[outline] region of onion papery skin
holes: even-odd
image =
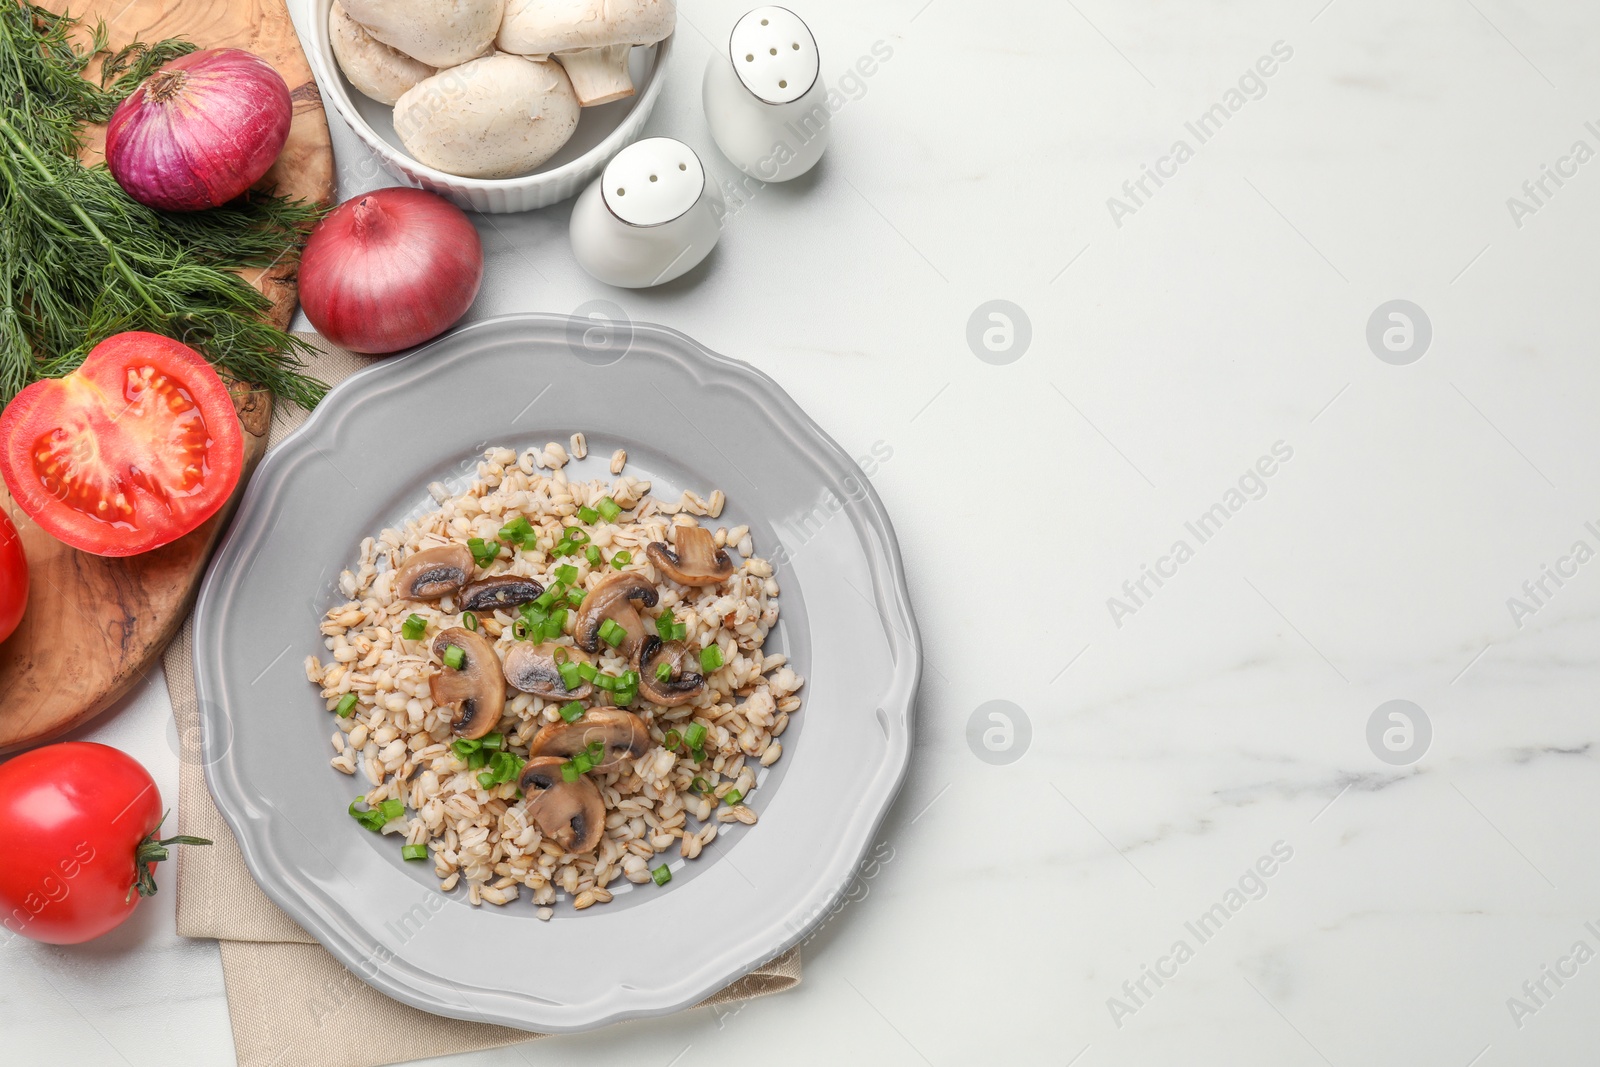
[[[423,190],[393,186],[357,196],[340,205],[316,226],[302,254],[299,272],[300,300],[308,319],[325,338],[352,351],[369,354],[389,354],[427,341],[454,325],[470,307],[481,284],[484,264],[480,237],[465,213],[443,198]]]
[[[288,137],[292,118],[290,92],[282,77],[265,60],[245,50],[226,48],[195,52],[172,60],[148,78],[116,108],[108,124],[105,154],[109,170],[128,195],[146,206],[169,211],[194,211],[219,206],[237,198],[263,177],[279,156]]]

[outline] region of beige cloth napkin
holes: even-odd
[[[544,1036],[498,1026],[434,1016],[385,997],[353,975],[263,894],[250,876],[231,832],[215,806],[204,782],[200,750],[200,727],[192,663],[190,619],[164,655],[165,672],[181,746],[179,831],[212,839],[212,847],[178,848],[177,930],[181,936],[219,939],[230,1016],[239,1067],[368,1067],[513,1044]],[[793,949],[703,1002],[703,1006],[749,999],[790,989],[802,979],[799,952]],[[321,353],[311,361],[311,373],[333,385],[370,362],[308,334]],[[281,404],[274,412],[268,443],[273,446],[305,419],[305,412]]]

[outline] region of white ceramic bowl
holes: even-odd
[[[310,56],[320,91],[383,165],[404,183],[438,193],[465,209],[491,213],[517,212],[544,208],[576,195],[597,176],[615,153],[639,138],[664,86],[664,69],[671,52],[672,37],[653,46],[633,48],[629,68],[637,91],[631,98],[583,110],[576,133],[557,154],[532,173],[509,179],[482,179],[459,177],[421,164],[406,153],[393,129],[393,108],[358,93],[345,78],[334,57],[327,26],[332,0],[310,0]]]

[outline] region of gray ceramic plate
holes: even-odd
[[[527,315],[475,323],[408,356],[364,369],[333,390],[312,417],[262,462],[204,582],[196,609],[194,652],[208,784],[256,879],[270,897],[355,973],[388,996],[437,1014],[547,1032],[567,1032],[688,1007],[794,945],[844,891],[901,782],[909,761],[913,698],[922,659],[895,538],[883,507],[856,464],[768,377],[665,328]],[[345,811],[364,784],[329,768],[331,720],[302,671],[306,654],[324,654],[316,628],[362,538],[430,507],[428,483],[465,484],[484,445],[541,446],[583,430],[591,456],[572,476],[601,476],[615,447],[629,450],[628,472],[653,480],[657,496],[723,488],[729,502],[719,524],[749,523],[758,553],[775,562],[783,612],[769,647],[785,651],[807,682],[781,758],[751,796],[760,822],[729,834],[692,864],[673,857],[673,880],[663,888],[648,884],[580,914],[563,901],[550,922],[539,922],[526,895],[512,906],[472,908],[458,891],[440,894],[429,864],[402,862],[396,840],[367,833]]]

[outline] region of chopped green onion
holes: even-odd
[[[402,627],[402,635],[404,639],[414,641],[422,637],[427,630],[427,620],[412,612],[404,621]]]
[[[449,668],[458,670],[463,667],[465,660],[465,654],[462,648],[458,646],[452,645],[447,647],[442,656],[443,663]]]
[[[573,554],[579,550],[579,546],[571,541],[563,540],[551,549],[551,555],[558,558]]]
[[[388,820],[385,815],[383,807],[371,808],[365,811],[357,811],[357,805],[365,801],[364,796],[359,796],[352,801],[347,810],[349,815],[370,831],[379,832]]]
[[[712,644],[701,650],[699,657],[702,671],[708,674],[720,668],[725,662],[719,646]]]
[[[707,736],[707,728],[703,724],[696,722],[690,724],[686,730],[685,737],[691,748],[701,748]]]
[[[480,749],[471,753],[467,760],[469,769],[475,770],[483,768],[487,764],[488,754]]]
[[[637,672],[631,669],[625,669],[620,677],[622,684],[630,688],[637,687],[639,680],[639,676]]]
[[[637,696],[637,686],[632,684],[627,686],[620,686],[613,693],[614,703],[619,706],[626,706],[632,704]]]
[[[338,702],[335,709],[338,716],[342,718],[347,718],[352,714],[357,702],[357,697],[355,693],[351,692],[343,695]]]
[[[563,781],[570,783],[577,781],[581,774],[574,762],[570,760],[561,764],[561,770]]]
[[[618,677],[611,675],[602,673],[598,673],[590,680],[596,687],[611,693],[618,686],[619,682]]]
[[[599,548],[591,544],[585,550],[585,557],[592,566],[599,566],[602,561],[602,554]]]
[[[606,618],[599,627],[599,636],[613,647],[619,646],[627,636],[627,631],[612,619]]]
[[[559,712],[562,719],[567,723],[571,723],[582,717],[585,710],[583,705],[577,701],[572,701],[562,707]],[[567,688],[574,688],[574,686],[568,686]]]
[[[674,617],[672,611],[663,611],[656,617],[655,624],[657,633],[664,642],[672,639]]]
[[[480,740],[463,738],[453,741],[451,747],[455,754],[460,758],[464,760],[481,748]]]
[[[632,561],[632,553],[626,550],[620,550],[612,557],[611,564],[615,569],[620,570],[626,565]]]
[[[379,809],[387,822],[400,818],[404,813],[404,802],[398,799],[392,798],[383,802]]]
[[[503,748],[504,744],[504,735],[495,731],[486,735],[478,741],[482,749],[496,750]]]
[[[404,845],[401,851],[403,859],[408,861],[415,860],[424,860],[428,858],[428,848],[426,844],[417,844]]]
[[[548,641],[562,637],[567,619],[567,609],[557,609],[545,622],[541,628],[541,640]]]
[[[578,672],[583,681],[594,682],[599,675],[598,670],[592,664],[585,662],[580,662],[578,666]]]
[[[596,508],[604,519],[608,522],[614,522],[621,513],[622,509],[611,496],[605,496],[597,503]]]
[[[682,743],[682,737],[676,729],[670,729],[665,733],[662,745],[670,751],[675,751]]]
[[[564,564],[555,568],[554,573],[558,580],[568,586],[576,582],[578,577],[578,571],[576,567],[569,564]]]
[[[519,515],[500,529],[498,535],[501,541],[522,545],[537,535],[526,517]]]
[[[586,596],[586,591],[574,588],[568,590],[566,598],[568,603],[575,608],[581,606]]]
[[[691,748],[690,753],[691,760],[697,764],[704,761],[706,757],[703,748],[696,746]]]
[[[530,603],[541,612],[547,612],[562,594],[558,591],[561,583],[554,583],[537,598]]]
[[[592,525],[600,518],[599,513],[587,506],[581,506],[578,510],[578,515],[581,521]]]
[[[672,666],[667,663],[663,662],[658,664],[655,669],[655,676],[657,681],[663,683],[670,682],[672,677]]]
[[[734,788],[723,796],[723,802],[731,807],[738,805],[743,798],[742,792]]]
[[[570,691],[578,689],[582,682],[581,665],[575,662],[570,661],[559,664],[557,669],[561,676],[564,688]]]
[[[479,628],[479,620],[475,613],[468,611],[462,614],[461,620],[464,627],[468,630],[473,632],[477,632]]]
[[[588,534],[580,528],[574,527],[570,527],[563,530],[563,540],[575,546],[581,546],[587,544],[590,539]]]
[[[496,753],[490,760],[490,767],[495,773],[498,782],[506,782],[511,781],[519,777],[525,765],[526,760],[509,751]]]
[[[653,882],[658,886],[664,885],[670,881],[672,876],[669,868],[665,863],[652,870],[651,875]]]
[[[697,776],[693,778],[690,788],[692,792],[699,794],[703,794],[710,790],[709,782],[702,778]]]
[[[513,633],[514,639],[519,641],[528,640],[530,635],[530,627],[526,620],[520,617],[513,622]]]
[[[468,540],[467,545],[478,566],[482,568],[487,568],[498,558],[501,546],[497,543],[489,543],[480,538],[473,537]]]
[[[494,775],[492,771],[485,771],[476,776],[481,788],[487,789],[491,788],[496,784]]]

